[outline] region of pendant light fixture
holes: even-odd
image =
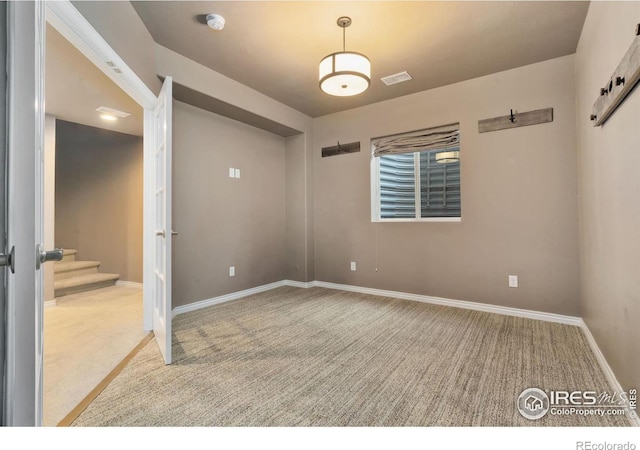
[[[322,91],[328,94],[336,96],[351,96],[359,94],[365,91],[370,86],[371,66],[369,59],[364,55],[354,52],[347,52],[345,49],[345,29],[353,23],[350,17],[340,17],[337,21],[337,25],[343,29],[343,51],[330,54],[321,60],[319,67],[319,85]]]
[[[435,154],[435,158],[436,162],[441,163],[447,163],[458,162],[460,158],[459,155],[459,151],[455,150],[451,150],[447,151],[439,152]]]

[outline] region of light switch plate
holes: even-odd
[[[513,288],[517,288],[518,286],[518,276],[513,275],[509,275],[508,279],[509,281],[509,287]]]

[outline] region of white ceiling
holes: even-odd
[[[156,42],[313,117],[319,116],[570,54],[575,52],[588,7],[588,2],[574,1],[473,1],[469,2],[377,1],[143,1],[131,2]],[[322,93],[318,85],[318,63],[327,54],[342,50],[342,31],[336,24],[337,17],[350,16],[354,22],[346,31],[346,49],[367,54],[372,63],[372,85],[366,92],[355,97],[339,98]],[[412,74],[413,80],[387,88],[379,78],[405,70]],[[221,32],[206,27],[205,15],[216,12],[226,18],[226,26]]]
[[[143,109],[51,26],[47,24],[46,37],[46,56],[45,109],[47,114],[51,114],[63,120],[133,135],[143,136]],[[132,114],[129,117],[112,122],[102,120],[96,108],[103,106]]]

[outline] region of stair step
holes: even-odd
[[[63,258],[62,262],[76,261],[75,260],[76,258],[77,250],[73,249],[63,249]]]
[[[115,282],[119,279],[119,275],[117,274],[94,273],[94,274],[83,275],[65,279],[58,280],[54,282],[55,297],[60,297],[71,294],[81,292],[92,290],[115,285]]]
[[[61,261],[54,264],[55,281],[74,277],[82,275],[97,273],[100,262],[98,261]]]

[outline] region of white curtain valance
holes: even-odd
[[[373,139],[372,143],[374,147],[373,154],[376,157],[387,155],[407,153],[429,150],[442,150],[459,147],[460,138],[459,135],[459,123],[447,125],[396,135]]]

